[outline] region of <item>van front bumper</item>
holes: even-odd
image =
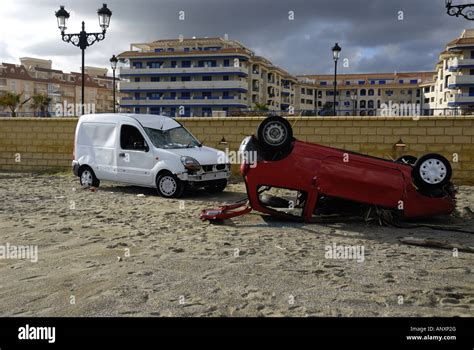
[[[78,162],[74,160],[72,162],[72,170],[75,176],[79,176],[79,166],[80,166]]]
[[[196,182],[212,181],[215,180],[226,179],[230,178],[230,171],[223,171],[219,172],[210,172],[199,174],[191,174],[185,173],[177,174],[178,178],[183,181]]]

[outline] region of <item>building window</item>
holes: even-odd
[[[133,67],[137,69],[139,69],[143,67],[142,64],[142,62],[133,62]]]
[[[162,64],[162,62],[148,62],[147,65],[148,68],[161,68]]]
[[[170,77],[170,81],[173,82],[177,81],[177,79],[174,75],[173,77]]]
[[[229,79],[229,76],[223,76],[223,80],[226,81],[230,80]]]
[[[227,59],[225,59],[223,63],[224,68],[225,67],[228,67],[229,65],[229,60]]]
[[[151,77],[150,80],[152,82],[160,82],[160,77],[153,76],[155,77]]]
[[[366,96],[366,90],[365,89],[361,89],[360,92],[360,96]]]
[[[140,82],[140,77],[135,77],[134,80],[136,82]]]
[[[374,101],[370,100],[368,102],[368,107],[369,109],[373,109],[374,107]]]
[[[361,100],[360,103],[360,108],[362,109],[366,108],[366,101],[365,100]]]
[[[373,89],[369,89],[368,91],[368,95],[370,96],[374,96],[374,90]]]
[[[364,85],[365,83],[365,81],[358,81],[359,86],[360,85]]]
[[[186,81],[191,81],[191,77],[189,76],[182,76],[181,79],[181,81],[185,82]]]
[[[202,81],[212,81],[212,76],[203,76],[202,79]]]
[[[322,86],[326,86],[327,84],[327,82],[325,81],[321,81],[320,84]]]
[[[171,65],[170,63],[171,68],[176,68],[177,66],[177,62],[175,61],[171,61]]]
[[[191,61],[182,61],[181,63],[181,67],[183,68],[187,68],[191,67]]]

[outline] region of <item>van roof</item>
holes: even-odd
[[[144,127],[155,128],[159,128],[163,130],[167,130],[178,127],[182,124],[169,117],[160,115],[142,114],[108,113],[104,113],[102,114],[92,114],[84,115],[80,117],[80,122],[93,122],[116,123],[122,121],[126,121],[135,120]]]

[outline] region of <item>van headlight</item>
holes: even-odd
[[[195,159],[191,157],[186,156],[182,156],[184,157],[181,157],[181,161],[184,167],[189,170],[193,171],[197,171],[201,169],[201,166],[199,162]]]

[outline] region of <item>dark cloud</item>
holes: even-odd
[[[463,19],[449,17],[446,13],[443,0],[284,0],[168,0],[162,1],[140,0],[110,0],[107,5],[114,12],[107,40],[88,49],[88,64],[108,66],[108,59],[111,55],[128,49],[131,42],[143,42],[167,38],[176,38],[181,34],[186,37],[223,36],[227,33],[231,39],[236,39],[283,68],[294,74],[331,73],[333,65],[330,49],[337,40],[343,48],[342,56],[349,59],[349,66],[343,72],[363,72],[425,70],[433,69],[439,54],[447,42],[458,36],[462,30],[471,24]],[[98,30],[95,12],[102,2],[88,0],[64,1],[66,9],[75,11],[70,20],[70,30],[78,30],[81,19],[86,18],[89,30]],[[56,32],[57,40],[47,40],[24,49],[31,55],[60,55],[74,58],[74,47],[66,48]],[[21,0],[21,4],[36,16],[52,17],[47,23],[51,27],[38,29],[46,31],[57,31],[54,20],[54,12],[58,7],[58,1],[32,1]],[[180,21],[177,15],[180,10],[185,11],[185,21]],[[294,11],[294,21],[288,19],[288,11]],[[400,10],[404,20],[399,20]]]

